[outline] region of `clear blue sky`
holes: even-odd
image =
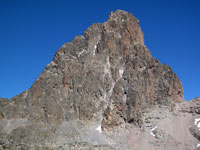
[[[66,42],[70,42],[75,35],[82,35],[84,31],[93,23],[102,22],[106,21],[110,12],[119,9],[125,10],[130,12],[140,20],[140,24],[144,32],[145,44],[150,50],[153,56],[160,60],[161,62],[169,65],[182,81],[185,99],[188,100],[200,95],[200,35],[200,0],[136,0],[89,0],[70,1],[66,0],[0,0],[0,66],[1,70],[0,75],[0,97],[5,97],[10,98],[30,88],[33,83],[43,70],[46,65],[51,61],[57,49]]]

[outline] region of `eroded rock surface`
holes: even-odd
[[[83,36],[76,36],[72,42],[64,44],[56,53],[52,61],[49,63],[30,89],[9,100],[5,99],[0,99],[0,149],[80,149],[123,149],[144,150],[153,148],[156,149],[175,149],[195,149],[199,140],[200,135],[198,131],[198,122],[194,126],[194,119],[200,117],[200,104],[198,98],[190,102],[185,102],[183,96],[183,91],[181,83],[177,76],[169,66],[161,64],[158,60],[152,57],[149,51],[144,44],[144,36],[139,25],[139,21],[128,12],[117,10],[116,12],[112,12],[106,22],[94,24],[85,31]],[[176,128],[179,128],[176,135]]]

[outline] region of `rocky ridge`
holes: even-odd
[[[122,149],[127,150],[160,149],[171,150],[175,149],[188,150],[198,149],[200,137],[199,127],[200,119],[199,97],[187,103],[183,97],[183,91],[181,82],[169,66],[161,64],[158,60],[152,57],[149,51],[144,44],[144,36],[139,25],[139,21],[129,13],[118,9],[115,13],[111,12],[107,21],[103,23],[94,24],[85,31],[83,36],[77,36],[69,43],[65,43],[56,53],[52,61],[49,63],[30,89],[14,97],[10,100],[6,99],[0,99],[0,149],[73,149]]]

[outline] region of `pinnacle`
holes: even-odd
[[[118,10],[120,9],[116,10],[115,12],[111,12],[109,16],[109,20],[113,20],[124,21],[134,21],[138,23],[140,21],[130,13],[126,11],[122,10]]]
[[[163,149],[165,142],[169,145],[168,150],[174,149],[181,150],[186,144],[193,146],[199,139],[199,131],[193,120],[199,119],[194,117],[200,114],[199,110],[200,102],[198,99],[191,103],[187,103],[182,106],[178,102],[183,102],[183,91],[181,82],[176,75],[167,65],[163,65],[156,59],[152,57],[149,51],[144,44],[143,33],[136,18],[131,14],[122,10],[118,10],[111,12],[107,21],[101,24],[94,24],[85,31],[84,36],[76,36],[74,40],[70,43],[66,43],[63,47],[58,50],[52,62],[45,68],[43,72],[30,89],[18,95],[10,100],[0,99],[0,150],[3,144],[9,142],[10,149],[16,149],[21,145],[26,147],[22,149],[38,149],[38,145],[41,145],[41,149],[73,149],[103,149],[114,150],[112,149],[128,150],[127,146],[138,150],[151,148],[159,150]],[[148,139],[154,140],[161,145],[151,145]],[[166,124],[172,124],[171,131],[166,130]],[[174,141],[177,137],[184,136],[180,140]],[[191,131],[187,130],[189,125],[192,125]],[[183,126],[177,131],[180,126],[180,120]],[[188,136],[190,140],[185,140]],[[176,143],[183,147],[178,147]],[[172,132],[177,134],[171,135]],[[124,139],[120,141],[117,139]],[[20,144],[27,143],[27,145]]]

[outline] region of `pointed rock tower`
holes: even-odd
[[[9,100],[4,99],[0,99],[0,143],[9,143],[23,147],[35,149],[39,146],[43,148],[56,149],[60,145],[66,145],[65,149],[78,146],[93,149],[95,148],[114,149],[110,141],[106,138],[115,128],[126,129],[127,125],[141,128],[145,122],[144,118],[144,114],[152,111],[159,107],[164,107],[171,111],[175,109],[176,104],[184,101],[182,85],[176,74],[172,70],[169,66],[161,64],[157,59],[153,58],[144,43],[144,36],[137,19],[129,13],[118,9],[115,13],[111,12],[107,21],[103,23],[94,24],[86,30],[82,36],[77,36],[69,43],[65,43],[56,53],[52,61],[49,63],[30,89]],[[129,149],[122,147],[118,146],[123,149]]]

